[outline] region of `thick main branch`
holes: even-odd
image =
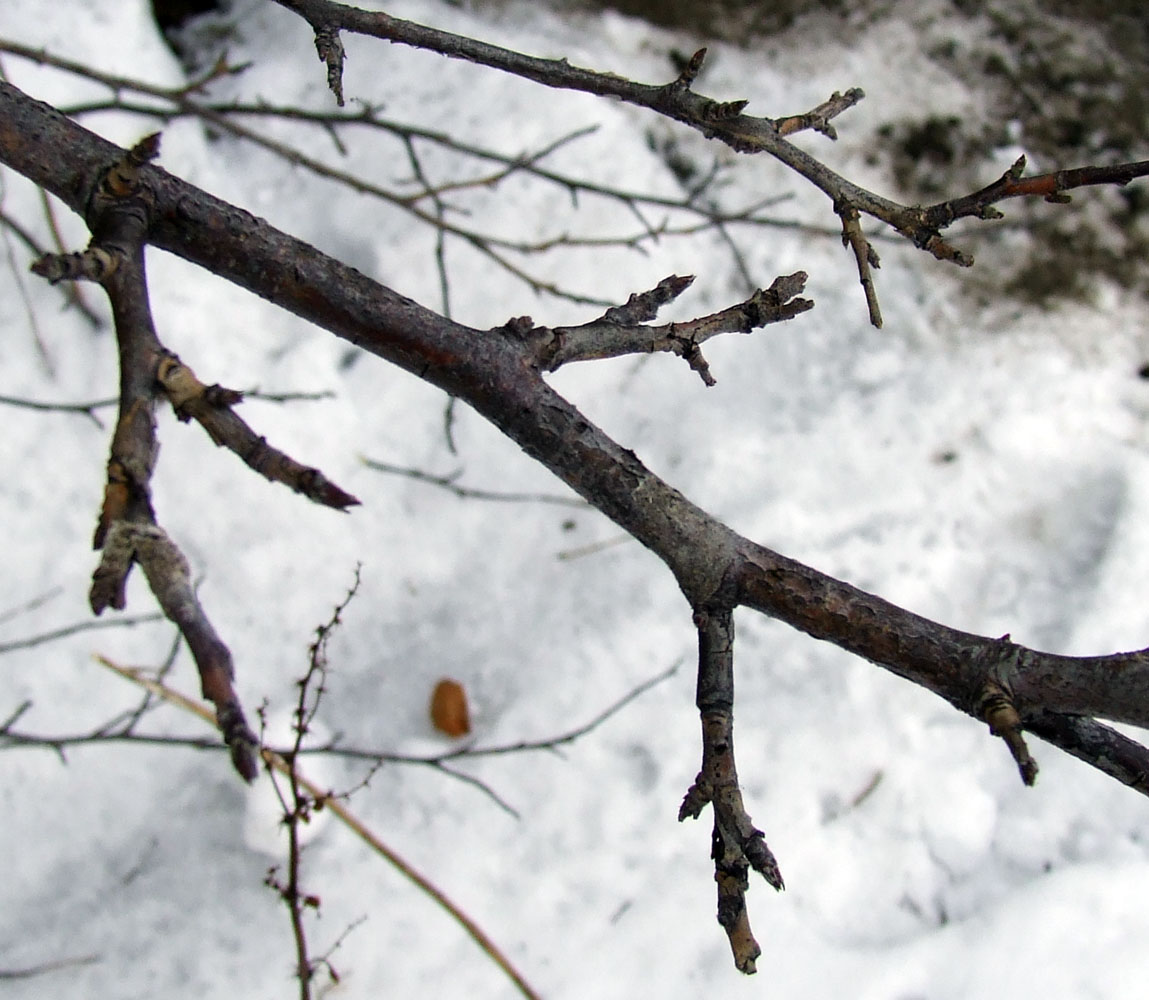
[[[239,285],[463,399],[573,489],[667,562],[692,606],[706,606],[725,581],[737,585],[737,601],[836,644],[925,687],[972,715],[985,680],[1005,671],[1022,720],[1041,711],[1092,716],[1149,726],[1149,652],[1089,658],[1054,656],[955,630],[921,617],[738,536],[648,470],[634,453],[618,445],[543,381],[521,337],[472,329],[437,315],[247,213],[151,166],[146,177],[154,198],[156,219],[148,240]],[[95,178],[123,152],[4,82],[0,82],[0,159],[82,213]]]

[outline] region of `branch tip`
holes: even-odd
[[[679,85],[689,88],[701,71],[708,51],[707,47],[702,47],[693,54],[675,82]]]
[[[326,63],[328,87],[336,98],[338,106],[343,107],[345,103],[342,85],[342,75],[346,56],[338,27],[327,24],[315,28],[315,45],[318,58]]]
[[[978,712],[989,726],[991,734],[1003,738],[1018,767],[1021,778],[1026,786],[1034,786],[1039,768],[1030,754],[1022,733],[1022,724],[1020,716],[1010,694],[1002,684],[994,680],[987,680],[978,701]]]
[[[755,827],[745,809],[738,780],[733,747],[733,655],[734,627],[732,610],[723,607],[695,608],[694,621],[699,635],[699,665],[696,702],[700,710],[703,738],[702,768],[685,797],[679,811],[679,820],[698,816],[707,804],[712,805],[714,821],[711,843],[711,857],[714,862],[718,899],[717,918],[727,935],[736,967],[745,974],[752,974],[761,951],[751,931],[745,901],[751,867],[778,891],[785,888],[777,863],[760,830]]]
[[[622,326],[632,326],[655,319],[660,309],[683,293],[694,282],[694,276],[684,276],[672,275],[661,280],[655,288],[641,293],[632,293],[624,305],[610,308],[602,315],[602,321]]]
[[[250,729],[238,700],[232,699],[217,707],[217,724],[226,745],[234,768],[246,782],[251,783],[258,777],[260,753],[258,740]]]
[[[124,257],[123,252],[117,249],[93,244],[83,251],[64,254],[46,253],[31,264],[30,270],[53,285],[66,281],[89,280],[100,284],[117,271]]]
[[[157,132],[146,136],[133,145],[108,171],[100,184],[100,193],[115,199],[125,199],[136,193],[140,184],[139,172],[142,167],[159,156],[161,134]]]
[[[860,102],[865,96],[861,88],[850,88],[845,94],[835,91],[829,99],[807,113],[776,119],[772,123],[778,136],[786,136],[807,129],[819,132],[832,140],[838,139],[836,131],[831,123],[832,119]]]

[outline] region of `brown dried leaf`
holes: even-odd
[[[459,737],[468,734],[471,730],[467,700],[465,690],[459,682],[451,679],[444,679],[439,681],[434,690],[431,701],[430,714],[432,722],[436,729],[452,737]]]

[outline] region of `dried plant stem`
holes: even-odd
[[[440,889],[389,847],[339,800],[295,770],[294,780],[320,805],[335,816],[358,837],[449,914],[508,977],[523,996],[535,1000],[541,1000],[541,995],[536,992],[487,934]],[[172,704],[192,713],[214,728],[215,720],[211,711],[204,705],[168,686],[146,677],[142,671],[120,665],[98,654],[95,661],[118,675]],[[292,768],[278,753],[262,747],[260,753],[265,764],[291,780]]]

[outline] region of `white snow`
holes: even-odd
[[[201,599],[235,655],[243,699],[283,719],[294,704],[310,641],[362,564],[362,586],[330,644],[331,674],[319,721],[350,744],[408,753],[447,748],[425,715],[432,687],[444,675],[463,681],[475,704],[476,746],[555,736],[587,720],[637,684],[681,659],[679,673],[564,751],[457,761],[521,814],[517,821],[474,787],[419,766],[386,765],[350,801],[368,826],[464,907],[546,998],[745,996],[901,999],[1142,997],[1149,919],[1149,803],[1133,792],[1036,741],[1038,786],[1024,789],[1001,742],[933,697],[829,646],[745,611],[738,614],[738,747],[747,806],[778,856],[788,891],[752,884],[749,910],[764,953],[754,980],[736,973],[715,916],[708,819],[678,825],[674,814],[700,762],[690,612],[660,563],[633,541],[567,560],[557,554],[617,538],[620,531],[593,510],[460,500],[435,487],[367,471],[358,456],[462,476],[467,486],[565,494],[565,488],[462,406],[448,453],[440,393],[314,329],[184,262],[152,252],[148,270],[160,336],[208,383],[336,393],[324,402],[243,405],[257,431],[364,500],[349,517],[319,509],[252,474],[200,432],[164,416],[154,498],[159,518],[202,576]],[[1061,651],[1102,653],[1149,644],[1143,597],[1149,573],[1149,384],[1135,376],[1146,357],[1146,304],[1110,287],[1095,302],[1028,314],[1013,302],[978,308],[946,267],[910,248],[883,243],[878,285],[887,327],[870,328],[851,259],[837,240],[781,229],[736,233],[755,281],[803,268],[817,308],[791,323],[708,345],[715,389],[671,356],[571,366],[552,380],[592,418],[694,500],[752,538],[947,624]],[[128,744],[69,749],[66,767],[48,750],[9,750],[0,757],[0,971],[95,955],[93,963],[0,984],[4,997],[285,997],[297,995],[288,914],[263,880],[276,834],[246,825],[263,809],[219,755]],[[722,196],[728,207],[791,192],[778,217],[831,223],[827,201],[774,163],[729,156],[650,114],[393,45],[348,38],[347,95],[385,103],[385,114],[518,154],[587,124],[600,131],[555,153],[553,167],[623,187],[674,194],[677,181],[646,140],[673,138],[700,162],[730,160]],[[0,616],[48,593],[42,606],[0,618],[0,644],[84,619],[109,432],[80,417],[3,407]],[[333,956],[343,997],[513,997],[513,988],[456,925],[337,823],[326,822],[304,853],[304,882],[323,902],[308,931],[317,956],[362,916]],[[824,23],[746,53],[716,45],[699,88],[721,99],[751,97],[751,114],[795,113],[855,84],[869,96],[838,122],[839,145],[811,135],[801,143],[855,180],[889,190],[882,166],[864,158],[876,125],[905,113],[978,107],[980,100],[929,61],[918,35],[887,19],[843,44]],[[402,213],[186,121],[165,127],[161,164],[438,309],[433,234]],[[67,401],[114,394],[116,349],[27,270],[27,251],[5,235],[0,280],[0,395]],[[82,634],[1,658],[0,720],[29,698],[19,729],[46,734],[79,733],[138,703],[139,693],[91,661],[93,651],[133,666],[162,662],[172,628],[156,623]],[[430,0],[398,0],[388,13],[646,81],[670,78],[669,49],[696,43],[616,15],[562,17],[519,1],[467,9]],[[667,316],[680,319],[729,305],[746,295],[725,244],[709,235],[663,240],[647,253],[575,250],[524,261],[529,270],[587,295],[619,301],[675,272],[699,277]],[[0,34],[165,87],[184,82],[140,0],[106,5],[5,0]],[[332,106],[307,28],[278,6],[244,0],[229,58],[253,67],[213,93],[321,108]],[[467,200],[458,222],[526,239],[571,232],[633,232],[636,221],[615,203],[584,196],[575,215],[564,192],[517,178]],[[458,242],[448,246],[453,316],[482,329],[528,313],[547,325],[594,317],[596,309],[540,297]],[[343,159],[322,132],[255,124],[344,168],[392,185],[412,171],[400,143],[356,131]],[[106,91],[5,55],[6,77],[38,98],[67,104]],[[4,169],[1,207],[49,239],[35,189]],[[155,129],[154,120],[108,112],[84,124],[122,143]],[[925,4],[916,30],[939,38],[976,29]],[[196,721],[163,706],[145,724],[149,731],[204,735]],[[322,783],[353,787],[366,769],[326,760]],[[194,694],[194,666],[181,652],[169,683]],[[139,579],[130,587],[128,615],[155,610]],[[424,167],[442,179],[453,161],[428,150]],[[60,212],[68,238],[84,243],[83,226]]]

